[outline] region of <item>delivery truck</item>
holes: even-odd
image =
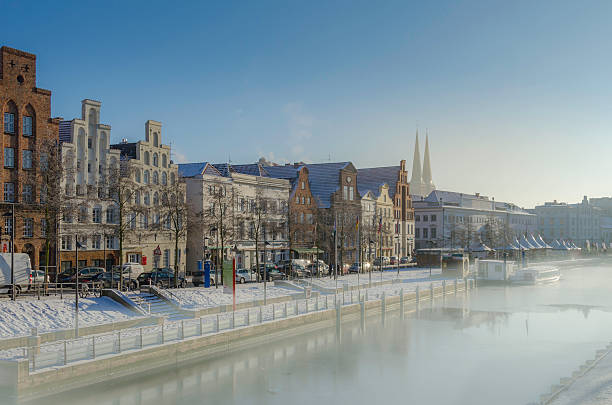
[[[30,284],[30,277],[32,272],[30,258],[28,254],[24,253],[13,253],[14,277],[14,281],[16,288],[16,294],[28,288]],[[10,293],[11,281],[11,253],[0,253],[0,292],[5,292]]]

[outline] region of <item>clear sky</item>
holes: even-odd
[[[312,162],[351,160],[358,167],[398,164],[404,158],[411,169],[415,130],[429,131],[434,182],[440,189],[479,193],[529,207],[553,199],[575,202],[586,196],[610,195],[611,150],[612,1],[377,1],[281,1],[217,2],[121,1],[31,2],[1,0],[0,44],[38,54],[38,86],[53,90],[52,115],[70,119],[80,115],[80,100],[90,98],[102,101],[102,122],[112,125],[113,141],[142,139],[147,118],[164,123],[163,142],[172,144],[175,161],[254,162],[261,155],[278,162],[305,160]]]

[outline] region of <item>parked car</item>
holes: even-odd
[[[329,267],[323,260],[319,259],[313,262],[315,265],[318,262],[319,271],[325,274],[327,274],[329,271]]]
[[[395,256],[391,256],[389,260],[389,264],[392,265],[397,265],[398,263],[398,258]]]
[[[354,262],[349,268],[349,273],[355,273],[359,272],[361,273],[365,272],[370,271],[371,267],[370,263],[366,262],[360,263],[358,262]]]
[[[410,257],[406,256],[400,258],[400,264],[408,264],[410,261]]]
[[[326,268],[322,266],[317,267],[317,263],[312,263],[307,266],[306,267],[306,271],[308,276],[312,276],[310,275],[316,276],[320,275],[327,274],[328,268]]]
[[[257,281],[256,280],[256,272],[254,271],[250,271],[247,269],[236,269],[236,275],[235,279],[237,283],[243,284],[247,282]]]
[[[170,271],[167,269],[159,269],[152,272],[148,272],[142,273],[138,276],[137,280],[140,285],[147,285],[151,284],[161,288],[163,287],[167,288],[174,287],[175,283],[175,279],[174,272]],[[186,287],[186,282],[185,278],[180,275],[177,282],[178,286],[182,288]]]
[[[301,278],[310,276],[310,272],[306,269],[306,267],[299,263],[293,263],[292,266],[291,276]]]
[[[266,271],[269,272],[273,270],[277,270],[280,271],[277,265],[273,263],[266,263],[265,266]],[[262,263],[259,264],[259,269],[260,277],[263,278],[264,276],[264,264]],[[255,269],[255,265],[254,267],[250,270],[254,270]]]
[[[385,266],[389,265],[390,264],[390,260],[388,257],[384,256],[382,256],[382,265]],[[381,257],[376,257],[374,260],[373,265],[376,266],[380,266],[381,262]]]
[[[49,282],[49,275],[47,275],[45,280],[45,271],[41,270],[32,270],[30,274],[30,284],[39,284],[47,282]]]
[[[94,277],[101,273],[105,271],[102,267],[85,267],[79,269],[79,283],[88,283],[92,281]],[[69,282],[74,283],[76,282],[76,271],[71,277]]]
[[[267,281],[283,280],[286,279],[286,275],[279,270],[277,269],[271,269],[273,270],[268,270],[267,275]]]
[[[93,282],[101,283],[102,288],[115,288],[119,284],[120,280],[120,275],[117,271],[116,273],[110,272],[104,272],[100,273],[93,278]]]

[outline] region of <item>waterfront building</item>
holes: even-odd
[[[185,202],[185,185],[179,182],[178,167],[171,159],[171,146],[162,143],[162,123],[148,119],[145,124],[145,138],[136,142],[128,142],[125,138],[121,143],[111,145],[111,149],[120,151],[121,156],[122,174],[130,179],[135,191],[129,230],[123,252],[123,262],[137,262],[142,264],[147,271],[157,268],[173,268],[177,262],[179,272],[186,272],[186,235],[178,237],[178,249],[176,249],[176,240],[171,221],[167,213],[168,203],[172,204],[173,197]],[[184,218],[181,223],[186,225],[188,218]]]
[[[60,242],[60,260],[61,270],[64,271],[77,267],[75,245],[77,236],[83,248],[79,253],[79,267],[92,266],[110,268],[119,263],[117,238],[113,229],[117,222],[114,214],[114,203],[108,199],[105,192],[104,177],[108,167],[119,164],[121,151],[110,149],[111,126],[100,122],[101,102],[86,99],[81,101],[81,117],[60,123],[59,136],[61,146],[63,166],[62,190],[65,194],[63,204],[75,206],[73,213],[67,208],[60,222],[59,236]]]
[[[470,249],[472,245],[484,243],[491,248],[507,246],[515,237],[535,232],[538,228],[536,215],[511,203],[496,201],[483,195],[434,190],[425,198],[418,200],[413,200],[415,223],[415,237],[417,249],[428,248]]]
[[[607,227],[608,221],[601,221],[605,209],[591,203],[586,195],[580,203],[570,204],[563,202],[551,201],[534,208],[538,218],[538,230],[546,241],[551,241],[557,239],[572,241],[580,247],[587,247],[587,243],[602,242],[602,224]]]
[[[27,253],[30,257],[32,268],[38,268],[46,263],[46,243],[55,224],[47,223],[42,210],[46,202],[42,171],[44,163],[49,157],[49,148],[58,148],[59,126],[60,118],[51,118],[51,91],[36,87],[36,55],[4,46],[0,50],[0,104],[2,108],[1,123],[3,130],[3,147],[0,151],[3,163],[0,173],[3,189],[2,214],[9,214],[14,206],[15,212],[15,222],[11,216],[5,217],[2,222],[2,251],[7,252],[11,250],[10,234],[14,232],[14,252]],[[53,242],[50,251],[50,264],[54,265],[55,257],[54,253],[55,247]]]

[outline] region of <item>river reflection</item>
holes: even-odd
[[[326,401],[366,404],[395,401],[434,404],[525,404],[534,401],[561,377],[567,376],[612,339],[612,295],[608,293],[612,272],[603,264],[563,270],[563,279],[557,284],[528,287],[482,287],[467,294],[461,293],[421,305],[401,319],[397,311],[388,313],[383,321],[381,316],[369,317],[364,328],[357,322],[342,324],[340,340],[334,327],[254,347],[219,358],[181,366],[110,383],[100,384],[55,396],[24,402],[52,404],[198,404],[202,403],[271,404],[311,404]]]

